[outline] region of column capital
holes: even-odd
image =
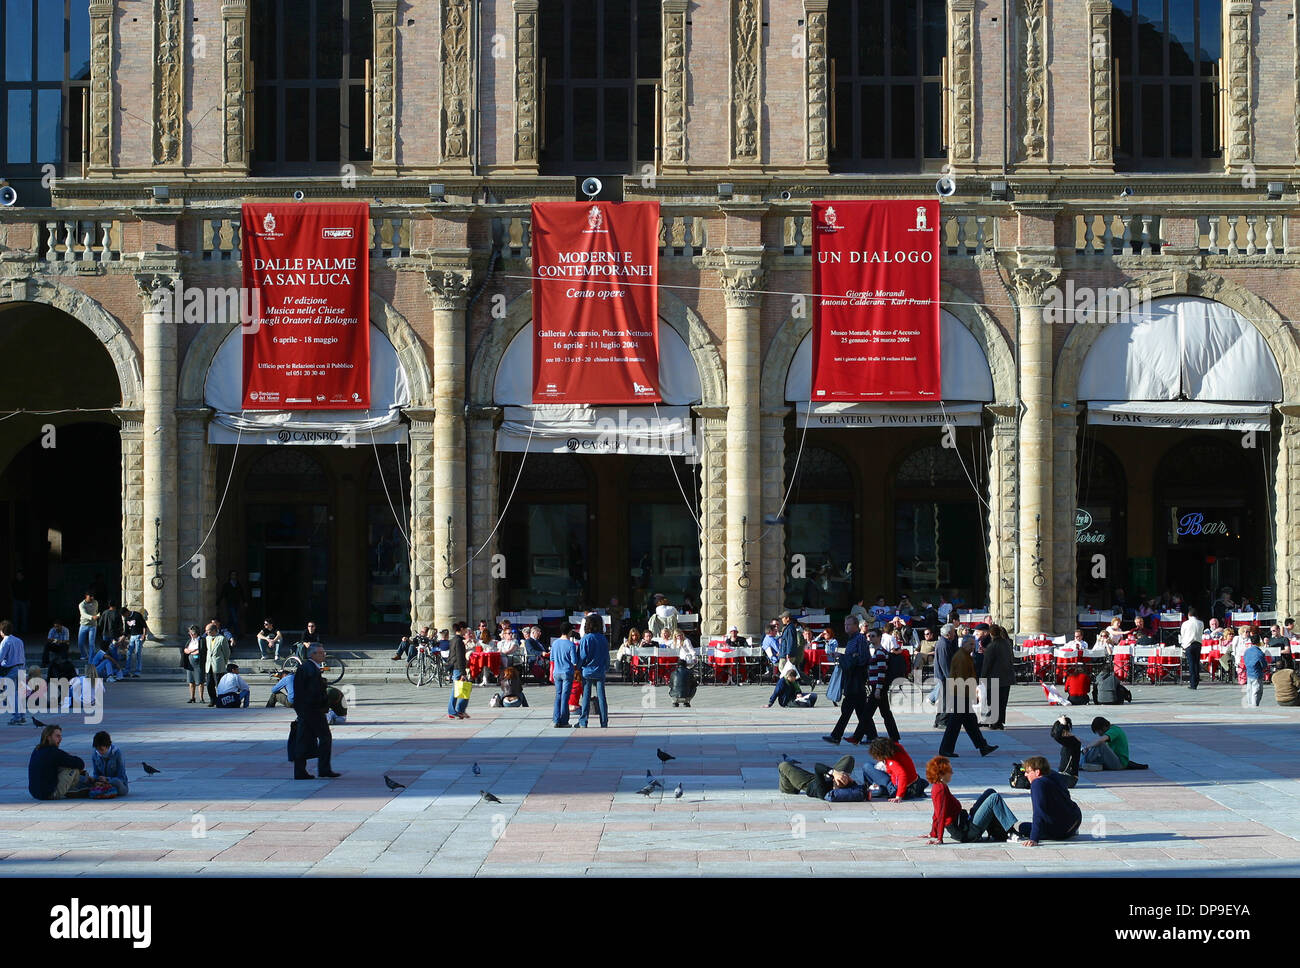
[[[426,288],[434,304],[435,309],[459,311],[466,310],[469,284],[472,278],[472,271],[467,269],[440,267],[434,267],[426,270]]]
[[[725,305],[729,308],[750,308],[761,304],[763,286],[765,281],[765,272],[762,266],[762,247],[723,249],[724,265],[719,271],[724,293]]]
[[[1012,279],[1016,289],[1018,301],[1023,305],[1042,306],[1044,292],[1057,283],[1062,273],[1058,268],[1034,266],[1033,267],[1017,268],[1012,271]]]
[[[725,420],[727,413],[727,407],[705,406],[694,406],[691,411],[698,417],[704,419],[716,419]]]
[[[165,303],[179,278],[177,274],[164,270],[147,270],[133,275],[138,288],[138,293],[142,299],[144,314],[166,311],[161,304]]]

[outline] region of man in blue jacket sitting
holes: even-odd
[[[1021,823],[1018,833],[1023,846],[1033,847],[1043,840],[1067,840],[1077,833],[1082,818],[1079,806],[1073,802],[1066,784],[1058,774],[1052,773],[1045,757],[1034,756],[1024,760],[1023,769],[1026,777],[1029,781],[1033,814],[1033,822]]]

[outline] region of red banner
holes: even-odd
[[[920,401],[940,399],[939,253],[940,233],[938,201],[813,201],[813,401]]]
[[[251,293],[252,317],[244,321],[243,350],[243,408],[251,410],[349,410],[370,408],[368,244],[369,215],[367,203],[339,204],[244,204],[242,212],[242,263],[244,288]]]
[[[661,402],[658,377],[659,350],[657,308],[659,203],[655,202],[585,202],[577,203],[541,203],[532,205],[533,297],[533,403],[618,404]]]

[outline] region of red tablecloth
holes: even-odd
[[[1153,682],[1157,681],[1174,680],[1178,679],[1181,656],[1177,655],[1163,655],[1153,656],[1149,659],[1148,676]]]
[[[827,653],[825,649],[805,647],[804,656],[804,665],[803,670],[805,674],[819,675],[820,671],[820,664],[827,661]]]
[[[645,666],[648,670],[650,682],[657,682],[668,683],[672,670],[679,662],[678,655],[652,657],[647,659],[639,656],[633,656],[630,661],[634,670]]]
[[[1066,656],[1055,656],[1056,666],[1056,676],[1058,682],[1063,682],[1068,675],[1077,668],[1082,667],[1082,658],[1081,653],[1076,653]]]
[[[741,682],[747,681],[746,665],[744,657],[729,655],[723,654],[709,655],[708,662],[714,667],[715,682],[730,682],[734,676]]]
[[[469,675],[472,680],[479,681],[485,666],[495,676],[499,676],[502,666],[502,657],[499,652],[475,651],[468,654],[467,659]]]

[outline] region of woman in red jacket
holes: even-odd
[[[936,756],[927,763],[926,776],[932,785],[933,818],[930,832],[926,836],[930,845],[942,845],[945,831],[957,842],[978,842],[987,830],[990,840],[997,842],[1014,841],[1019,839],[1014,832],[1017,820],[999,794],[991,788],[985,790],[977,800],[968,814],[948,789],[953,773],[950,760],[943,756]]]
[[[904,799],[922,796],[928,784],[919,778],[912,760],[902,745],[883,736],[871,741],[868,749],[869,757],[876,765],[864,765],[864,782],[871,785],[869,789],[873,798],[887,794],[892,802],[900,802]]]

